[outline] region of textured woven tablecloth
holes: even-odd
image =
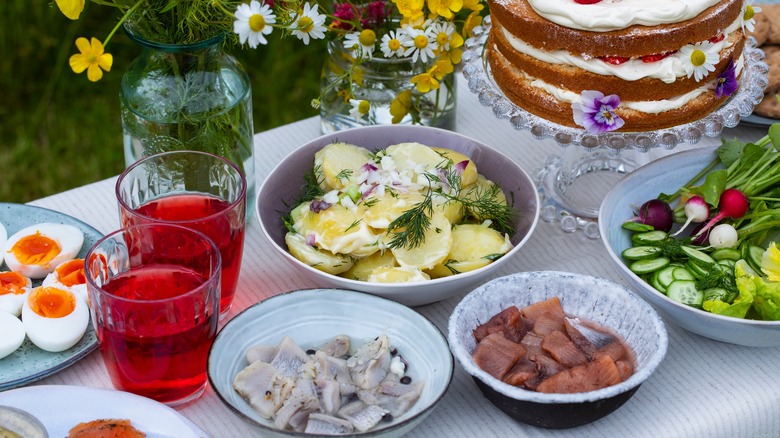
[[[596,423],[569,430],[545,430],[517,423],[484,399],[473,381],[457,364],[452,385],[435,411],[410,436],[454,437],[537,436],[568,437],[598,436],[667,437],[780,437],[780,348],[748,348],[712,341],[668,324],[669,350],[664,362],[631,399],[617,411]],[[519,254],[503,267],[497,276],[520,271],[555,270],[588,274],[624,283],[617,269],[613,267],[600,239],[589,239],[581,233],[566,234],[556,225],[540,221],[535,233]],[[460,77],[459,81],[457,131],[493,146],[519,162],[532,175],[549,154],[560,154],[565,150],[551,140],[536,140],[526,131],[514,130],[508,121],[495,118],[491,110],[482,106]],[[248,226],[238,291],[230,316],[252,304],[275,294],[316,285],[297,276],[290,266],[276,254],[254,219]],[[118,228],[118,215],[114,192],[116,177],[35,201],[30,204],[57,210],[85,221],[105,234]],[[256,167],[258,187],[276,164],[294,149],[320,135],[319,117],[315,117],[255,135]],[[261,432],[251,427],[223,405],[209,387],[201,400],[178,410],[214,437],[260,436]],[[34,384],[66,384],[99,387],[112,387],[99,353],[94,352],[74,365]],[[446,334],[448,316],[462,297],[458,297],[415,309],[429,318]],[[723,136],[754,140],[764,136],[766,129],[739,127],[724,131]],[[719,144],[720,138],[704,138],[698,145],[681,145],[671,151],[656,149],[642,156],[644,160],[695,147]]]

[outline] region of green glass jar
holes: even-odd
[[[198,150],[222,156],[234,162],[245,174],[247,181],[247,216],[252,214],[256,187],[253,152],[253,128],[251,86],[247,73],[238,61],[224,51],[222,35],[192,44],[162,44],[147,40],[125,25],[125,30],[131,39],[142,47],[142,52],[123,75],[120,94],[125,162],[128,166],[142,157],[174,150]]]

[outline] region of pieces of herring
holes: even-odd
[[[252,363],[237,374],[233,382],[234,389],[249,402],[250,406],[264,417],[271,419],[286,397],[283,393],[284,379],[278,373],[275,367],[267,363],[261,361],[257,361]]]
[[[321,351],[327,355],[339,358],[345,356],[349,349],[350,345],[350,341],[348,336],[344,335],[338,335],[318,349],[318,351]]]
[[[288,336],[284,336],[280,342],[276,353],[270,363],[273,366],[282,374],[287,377],[293,379],[297,378],[299,370],[303,364],[310,360],[306,352],[302,349]]]
[[[352,433],[354,431],[354,427],[351,422],[340,418],[329,415],[317,413],[311,413],[308,418],[308,422],[304,431],[306,433],[324,435],[340,435]]]
[[[384,409],[377,405],[368,405],[362,401],[358,400],[344,406],[339,410],[338,415],[350,421],[355,428],[360,432],[364,432],[370,429],[380,422],[385,413]]]
[[[386,335],[382,335],[371,341],[366,343],[359,347],[355,353],[347,360],[347,365],[353,380],[357,386],[363,389],[369,389],[378,385],[386,376],[389,370],[391,360],[390,347],[390,341]]]
[[[246,355],[247,362],[251,364],[252,363],[258,361],[269,363],[272,361],[277,352],[277,345],[257,345],[252,347],[247,350]]]
[[[284,402],[280,409],[276,413],[274,420],[274,424],[280,429],[284,429],[288,427],[301,426],[304,422],[305,414],[309,414],[316,411],[320,408],[320,404],[313,381],[309,379],[298,379],[290,395]]]

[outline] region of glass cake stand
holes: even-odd
[[[541,219],[548,223],[559,223],[563,232],[572,233],[580,230],[589,238],[599,238],[597,221],[600,204],[607,192],[621,178],[650,160],[646,153],[655,148],[672,149],[681,143],[696,144],[703,136],[718,137],[724,128],[736,126],[742,118],[751,114],[755,105],[761,101],[767,82],[767,68],[763,51],[757,48],[754,37],[749,37],[744,50],[745,64],[738,89],[723,106],[698,121],[660,130],[644,132],[614,132],[591,134],[582,129],[560,125],[527,112],[510,101],[495,83],[484,53],[491,25],[490,16],[486,16],[482,25],[474,29],[473,36],[466,41],[463,56],[463,75],[467,80],[470,91],[477,95],[481,105],[491,107],[496,118],[508,120],[516,130],[527,130],[537,139],[553,138],[563,149],[562,155],[549,155],[541,166],[532,172],[542,202]]]

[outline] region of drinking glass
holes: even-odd
[[[150,398],[172,406],[196,400],[204,391],[207,380],[207,357],[218,328],[220,287],[220,254],[215,244],[202,233],[185,227],[169,224],[145,224],[117,230],[97,242],[86,255],[85,269],[93,323],[102,355],[114,387]]]
[[[214,241],[220,252],[222,260],[222,275],[220,317],[226,316],[232,304],[238,281],[242,255],[245,230],[246,180],[242,172],[231,162],[219,156],[197,151],[173,151],[146,157],[129,166],[120,176],[116,185],[116,194],[119,206],[120,219],[123,227],[147,223],[171,223],[198,230]]]

